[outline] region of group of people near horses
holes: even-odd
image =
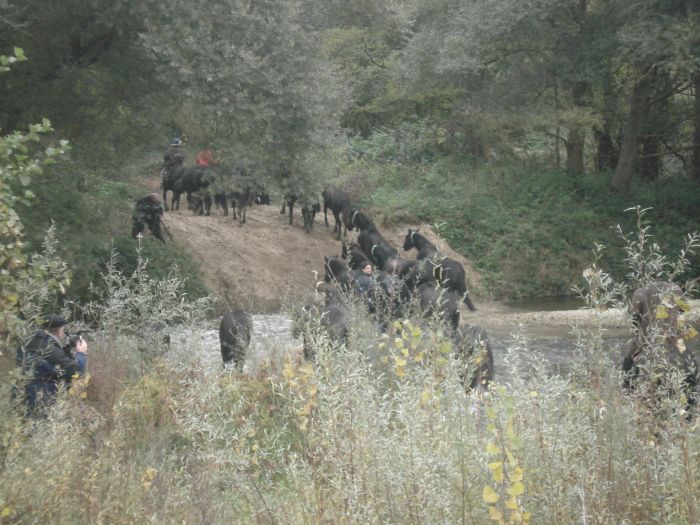
[[[332,185],[322,191],[324,225],[329,228],[328,210],[335,221],[333,232],[337,239],[347,238],[347,231],[359,231],[356,242],[343,242],[341,256],[324,256],[324,306],[307,306],[302,309],[306,318],[317,317],[331,338],[338,342],[346,342],[350,333],[348,298],[355,297],[364,303],[367,312],[385,332],[394,320],[407,317],[410,308],[417,308],[424,317],[438,319],[451,335],[456,352],[479,363],[473,376],[463,380],[473,388],[485,388],[494,376],[493,356],[489,336],[483,328],[460,324],[460,305],[464,304],[471,312],[476,310],[469,294],[464,268],[458,261],[444,255],[428,237],[416,229],[408,229],[401,246],[406,254],[415,251],[415,258],[407,257],[386,240],[370,217],[363,210],[352,208],[348,193]],[[164,209],[168,211],[167,192],[172,191],[171,209],[179,209],[181,193],[186,193],[189,207],[199,214],[209,214],[213,201],[228,214],[227,200],[232,199],[234,219],[245,222],[245,209],[259,198],[269,204],[269,198],[256,188],[251,174],[240,166],[222,178],[210,147],[199,152],[194,166],[185,167],[180,141],[175,140],[165,153],[161,175]],[[623,364],[626,388],[634,388],[640,375],[640,363],[647,359],[654,345],[646,333],[657,320],[649,304],[659,305],[663,294],[679,297],[676,285],[652,283],[635,291],[632,301],[635,337],[630,340]],[[225,328],[222,324],[222,334],[229,334],[225,352],[222,338],[222,355],[225,362],[233,361],[240,369],[252,328],[250,320],[241,313],[229,317]],[[684,386],[689,405],[695,405],[700,377],[694,356],[680,347],[676,338],[667,343],[672,361],[682,368]],[[295,203],[300,205],[306,231],[310,231],[316,214],[321,211],[321,203],[312,193],[291,189],[283,196],[281,214],[288,212],[291,225]],[[158,239],[163,240],[160,219],[164,211],[157,199],[152,194],[137,203],[134,219],[134,237],[147,225]],[[305,356],[312,358],[313,351],[305,346]],[[282,180],[292,180],[291,174],[283,172]],[[650,308],[642,315],[639,311],[645,305]]]
[[[233,167],[227,167],[215,159],[211,145],[196,154],[194,165],[186,165],[181,140],[176,138],[169,146],[164,156],[161,174],[161,185],[163,206],[165,211],[180,209],[180,197],[185,194],[189,209],[200,215],[210,215],[212,205],[219,205],[227,217],[229,209],[228,205],[230,201],[233,218],[243,224],[246,217],[246,210],[255,200],[259,188],[251,169],[242,162]],[[170,192],[170,207],[168,203],[168,192]]]
[[[494,375],[494,362],[490,338],[484,328],[460,324],[460,305],[465,304],[470,311],[476,310],[468,292],[465,272],[461,263],[445,255],[420,231],[412,229],[407,231],[402,248],[407,253],[416,250],[416,259],[400,255],[399,250],[386,240],[367,213],[351,207],[348,197],[340,190],[331,187],[324,195],[324,212],[331,208],[336,219],[335,231],[339,236],[348,231],[358,230],[357,242],[344,241],[340,256],[324,256],[324,283],[319,289],[326,295],[323,307],[306,306],[302,309],[301,318],[308,321],[316,315],[331,339],[344,344],[350,335],[349,300],[359,301],[370,318],[375,321],[382,332],[390,331],[394,321],[418,314],[427,322],[433,320],[441,324],[443,332],[451,338],[456,356],[466,360],[463,382],[473,389],[485,390]],[[313,352],[305,343],[305,354],[308,358]]]

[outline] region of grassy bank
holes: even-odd
[[[618,224],[626,231],[634,229],[636,213],[623,211],[637,205],[652,208],[647,214],[657,241],[666,253],[676,253],[682,246],[686,232],[697,231],[700,220],[700,186],[684,179],[638,180],[628,193],[615,192],[610,188],[611,173],[575,176],[555,171],[542,171],[526,166],[473,165],[444,159],[426,164],[356,162],[351,169],[364,174],[362,185],[371,189],[364,201],[373,213],[388,220],[419,221],[436,224],[452,247],[471,259],[484,277],[487,288],[496,299],[569,294],[571,283],[580,283],[582,270],[592,261],[592,248],[596,241],[607,246],[603,260],[614,276],[623,277],[623,244],[612,227]],[[696,261],[687,276],[700,276],[700,266]]]

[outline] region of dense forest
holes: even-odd
[[[494,297],[565,294],[588,260],[595,240],[617,248],[609,227],[634,221],[624,210],[637,205],[654,208],[649,216],[666,248],[675,249],[698,223],[700,167],[700,46],[697,28],[700,10],[694,2],[646,0],[626,2],[601,1],[351,2],[323,1],[175,3],[32,0],[0,4],[0,50],[14,61],[0,81],[0,128],[9,137],[47,119],[55,130],[36,144],[41,149],[65,139],[72,149],[26,183],[35,198],[17,205],[30,251],[38,247],[51,220],[55,221],[62,253],[77,269],[72,292],[83,299],[108,257],[112,242],[127,259],[129,210],[145,176],[157,173],[165,147],[173,136],[182,136],[190,155],[210,143],[224,161],[248,163],[273,195],[279,197],[292,186],[317,190],[331,182],[342,184],[359,202],[387,220],[415,218],[440,225],[442,235],[476,263]],[[163,271],[178,260],[186,271],[196,273],[176,250],[157,250]],[[8,189],[18,181],[8,176]]]
[[[688,0],[204,0],[0,0],[0,525],[26,523],[497,523],[501,524],[700,523],[700,436],[697,362],[694,356],[693,280],[699,277],[700,218],[700,2]],[[179,136],[190,165],[196,152],[211,145],[222,166],[244,166],[277,205],[287,193],[319,195],[328,184],[340,187],[381,227],[430,223],[433,235],[467,258],[483,279],[484,296],[500,300],[580,293],[590,323],[577,326],[560,364],[553,368],[522,325],[501,328],[501,346],[455,303],[451,326],[421,307],[382,323],[357,297],[324,284],[325,303],[284,305],[288,309],[246,323],[255,340],[239,369],[222,367],[213,321],[222,308],[208,292],[193,256],[175,242],[130,237],[134,202],[156,187],[166,147]],[[43,360],[26,358],[43,313],[65,313],[69,328],[85,328],[87,369],[47,381],[55,389],[48,405],[32,413],[26,400]],[[642,324],[629,314],[631,290],[657,279],[691,286],[669,286]],[[433,280],[446,264],[443,257],[428,277]],[[636,376],[622,376],[620,356]],[[66,356],[84,343],[74,338]]]

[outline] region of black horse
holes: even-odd
[[[347,343],[349,334],[349,311],[344,301],[342,293],[333,285],[325,284],[319,290],[325,292],[325,304],[321,316],[321,326],[326,330],[331,341],[341,344]]]
[[[179,189],[181,186],[180,181],[185,170],[184,165],[180,164],[163,170],[161,176],[161,188],[163,191],[163,202],[165,211],[170,211],[167,202],[167,192],[171,191],[171,210],[179,209],[179,199],[181,191]]]
[[[371,259],[374,264],[383,269],[381,264],[374,257],[371,252],[374,246],[376,245],[380,246],[387,256],[394,257],[398,257],[398,250],[391,245],[374,226],[361,231],[357,238],[357,242],[364,253]]]
[[[649,400],[653,403],[658,402],[658,392],[673,394],[676,386],[671,379],[675,371],[680,377],[680,388],[686,400],[686,419],[690,420],[693,416],[694,408],[700,400],[700,367],[693,351],[685,347],[684,333],[685,329],[681,320],[685,303],[681,288],[670,282],[656,281],[639,288],[632,295],[630,309],[635,335],[627,343],[627,348],[622,365],[624,374],[623,385],[626,389],[633,390],[643,385],[651,395]]]
[[[409,229],[404,241],[403,248],[405,252],[415,247],[418,251],[417,259],[427,261],[430,265],[436,280],[443,287],[458,294],[463,300],[466,306],[472,311],[477,311],[469,296],[466,281],[466,275],[463,266],[456,260],[446,257],[440,256],[436,246],[433,244],[417,230]]]
[[[327,228],[329,225],[327,215],[328,208],[332,211],[335,221],[334,232],[337,232],[337,239],[341,239],[341,233],[346,237],[350,218],[350,202],[347,193],[335,187],[326,187],[322,193],[323,199],[324,223]]]
[[[320,211],[320,205],[318,202],[308,198],[291,193],[287,193],[283,199],[280,214],[284,214],[286,209],[288,209],[289,221],[289,225],[293,225],[293,214],[294,206],[297,201],[303,202],[301,210],[303,220],[304,228],[307,234],[311,231],[316,214]]]
[[[241,310],[235,310],[224,315],[221,322],[219,331],[222,357],[224,366],[232,362],[237,370],[242,370],[245,360],[245,354],[250,342],[252,331],[252,319],[247,313]]]
[[[347,227],[351,231],[355,228],[361,231],[371,228],[376,228],[373,222],[367,214],[360,210],[351,210],[350,215],[349,223]]]
[[[423,316],[428,319],[436,317],[453,330],[458,330],[460,318],[459,307],[459,298],[455,293],[443,288],[439,289],[434,282],[428,281],[418,286],[415,292],[418,299]]]
[[[342,291],[348,292],[353,289],[357,274],[355,270],[351,270],[347,263],[342,258],[334,257],[324,256],[324,260],[325,274],[324,279],[326,283],[336,282]]]
[[[365,267],[367,263],[371,263],[371,261],[367,255],[357,243],[351,243],[344,241],[342,247],[341,257],[348,262],[351,269],[359,269]]]

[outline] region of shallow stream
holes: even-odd
[[[509,349],[524,349],[519,357],[522,364],[526,368],[533,365],[533,357],[546,359],[548,371],[552,373],[564,373],[569,369],[576,352],[576,336],[571,328],[544,326],[534,324],[522,325],[499,324],[498,326],[486,327],[492,339],[497,380],[504,381],[504,358]],[[280,369],[287,353],[299,354],[302,343],[301,338],[293,338],[291,334],[292,322],[286,314],[253,315],[253,334],[244,369],[248,373],[256,373],[266,362]],[[222,370],[218,326],[212,325],[195,333],[181,331],[172,335],[171,354],[183,356],[185,352],[190,353],[194,348],[207,370],[217,372]],[[622,346],[628,336],[619,330],[604,332],[604,347],[615,363],[621,362]],[[534,305],[498,305],[507,318],[507,312],[534,311]],[[465,314],[463,322],[471,324],[480,324],[476,320]],[[551,307],[540,311],[553,311]]]

